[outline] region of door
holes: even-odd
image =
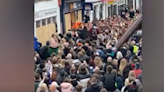
[[[71,29],[71,17],[70,13],[66,14],[65,15],[65,32],[67,33],[68,30]]]
[[[111,15],[111,6],[109,6],[108,9],[108,17],[112,16]]]

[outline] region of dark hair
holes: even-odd
[[[39,66],[42,70],[45,66],[42,62]]]
[[[82,86],[78,85],[77,84],[76,89],[77,91],[80,92],[82,91]]]
[[[60,73],[60,76],[63,77],[65,76],[65,71],[63,69]]]
[[[39,80],[40,76],[39,73],[35,73],[35,79],[38,80]]]
[[[108,65],[106,69],[107,72],[110,73],[112,72],[113,68],[111,65]]]
[[[71,80],[72,79],[75,79],[77,77],[75,76],[77,75],[74,74],[70,75]]]

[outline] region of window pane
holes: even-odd
[[[55,23],[56,23],[56,17],[52,17],[52,22]]]
[[[46,20],[44,18],[42,21],[42,26],[45,26],[46,24]]]
[[[51,18],[48,18],[47,20],[47,24],[50,24],[51,22]]]
[[[40,21],[36,21],[36,28],[39,28],[40,26]]]

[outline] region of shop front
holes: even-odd
[[[118,14],[120,15],[123,8],[125,8],[126,5],[126,1],[124,0],[118,0],[118,5],[117,3],[118,7]]]
[[[105,19],[106,18],[105,14],[106,16],[105,7],[105,3],[100,0],[85,0],[85,3],[88,3],[93,4],[91,6],[93,10],[91,10],[90,17],[92,20],[91,21],[96,18],[97,19]]]
[[[60,26],[60,13],[58,3],[55,1],[46,1],[48,2],[35,3],[35,10],[34,25],[34,36],[38,38],[38,41],[42,43],[44,45],[49,38],[50,38],[52,34],[57,33],[61,33]]]
[[[63,25],[63,27],[65,27],[64,33],[68,33],[66,32],[71,29],[74,24],[78,22],[82,22],[82,9],[83,9],[82,5],[82,1],[78,0],[77,1],[65,0],[64,3],[63,8],[63,12],[61,16],[63,16],[63,20],[65,21],[62,21]]]

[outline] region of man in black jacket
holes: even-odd
[[[112,92],[116,90],[115,81],[116,83],[115,79],[115,75],[113,74],[112,73],[113,67],[110,65],[108,65],[106,69],[107,72],[104,76],[104,88],[108,89],[106,90],[108,91],[112,91]]]
[[[101,88],[100,87],[97,83],[97,78],[96,77],[92,77],[90,81],[91,85],[91,86],[87,88],[85,92],[100,92]]]

